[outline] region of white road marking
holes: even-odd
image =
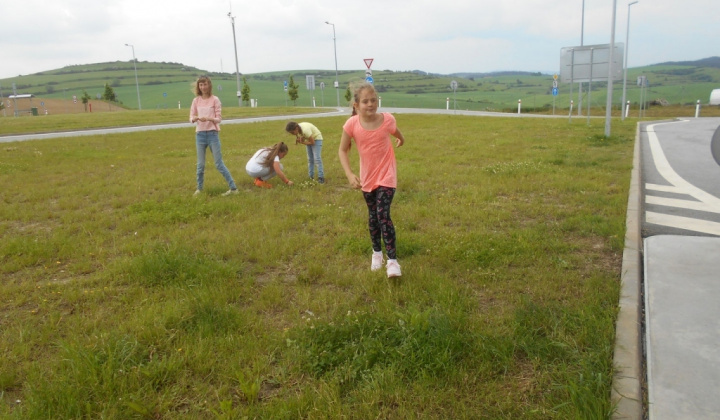
[[[651,204],[685,209],[716,213],[720,213],[720,208],[715,208],[705,203],[695,201],[680,199],[652,196],[646,195],[645,200],[646,204]]]
[[[647,190],[660,191],[688,195],[696,199],[697,201],[651,196],[646,195],[645,202],[649,204],[703,211],[713,213],[720,213],[720,199],[689,183],[672,169],[660,145],[659,140],[654,130],[654,126],[664,124],[676,124],[674,123],[649,124],[646,129],[651,152],[655,166],[662,177],[668,182],[670,186],[648,183],[644,184]],[[665,215],[654,212],[646,212],[646,222],[671,227],[716,235],[720,235],[720,223],[679,216]]]
[[[646,222],[669,227],[716,235],[720,236],[720,223],[698,219],[691,218],[680,216],[670,215],[653,212],[646,212]]]

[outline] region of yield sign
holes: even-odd
[[[364,59],[364,63],[365,63],[368,69],[370,69],[372,63],[374,59],[370,58],[368,59]]]

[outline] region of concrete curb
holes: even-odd
[[[642,307],[641,303],[642,271],[641,203],[640,124],[637,124],[633,162],[626,220],[626,229],[621,278],[621,289],[618,315],[616,323],[616,338],[613,358],[615,369],[612,386],[611,397],[615,410],[612,416],[612,420],[643,420],[642,374],[642,348],[641,343]]]

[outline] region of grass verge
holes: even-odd
[[[180,129],[13,143],[2,145],[0,241],[0,417],[11,419],[72,418],[354,418],[411,418],[602,419],[611,416],[612,355],[635,121],[614,122],[614,137],[603,138],[604,121],[569,123],[567,119],[482,118],[459,116],[397,115],[408,143],[398,150],[399,184],[393,210],[403,277],[393,281],[369,270],[370,250],[364,203],[358,191],[349,189],[335,154],[345,116],[312,121],[323,131],[326,185],[306,181],[306,160],[304,148],[293,145],[283,162],[294,187],[256,188],[242,168],[254,150],[291,137],[282,134],[284,122],[228,125],[221,132],[224,158],[242,193],[221,198],[227,186],[211,165],[207,166],[205,194],[193,199],[195,159],[193,130]]]

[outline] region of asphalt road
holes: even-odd
[[[644,205],[645,217],[642,227],[643,237],[647,237],[662,234],[706,236],[720,236],[720,167],[712,157],[710,143],[715,131],[720,124],[720,118],[700,118],[665,122],[645,123],[641,125],[641,152]]]
[[[720,118],[702,118],[641,124],[640,140],[642,176],[642,197],[639,217],[642,221],[643,277],[642,300],[645,373],[647,382],[647,411],[649,420],[704,419],[719,419],[720,401],[717,397],[720,386],[720,251],[720,168],[711,154],[711,140],[720,122]]]
[[[93,129],[62,132],[0,136],[0,143],[4,143],[20,141],[49,139],[54,138],[99,135],[179,128],[193,128],[194,124],[188,123],[178,123],[97,129]],[[446,109],[387,108],[383,107],[382,112],[414,114],[424,114],[467,115],[493,117],[553,118],[568,118],[567,114],[551,116],[543,115],[474,111]],[[273,116],[237,119],[226,119],[222,120],[222,125],[249,123],[265,121],[286,121],[291,118],[299,120],[300,119],[339,116],[350,116],[351,112],[350,108],[329,108],[327,112],[319,113]]]

